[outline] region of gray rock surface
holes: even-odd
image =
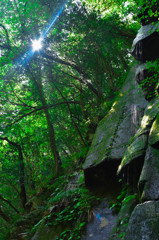
[[[133,42],[133,48],[137,43],[138,42],[148,37],[153,33],[157,31],[159,28],[159,23],[157,22],[155,23],[151,23],[141,27],[139,30],[137,35]]]
[[[159,149],[159,112],[154,122],[153,123],[152,127],[150,131],[149,140],[149,144],[153,146],[154,147]]]
[[[144,157],[147,147],[148,140],[148,136],[152,125],[159,111],[159,99],[157,98],[158,99],[151,100],[148,105],[145,111],[145,113],[142,119],[140,127],[133,138],[132,137],[131,142],[127,148],[122,159],[121,163],[118,168],[118,173],[127,165],[128,165],[138,158]]]
[[[159,239],[159,229],[158,225],[159,219],[159,201],[149,201],[142,204],[137,205],[134,210],[129,221],[128,227],[126,232],[124,240],[155,240]]]
[[[157,149],[155,149],[150,146],[149,146],[146,153],[144,164],[141,174],[139,182],[140,187],[142,191],[142,193],[141,197],[142,201],[153,200],[158,200],[159,198],[159,150]]]
[[[159,43],[158,45],[159,37],[159,33],[158,31],[159,27],[159,23],[157,22],[155,23],[151,23],[147,25],[141,27],[133,43],[133,45],[132,54],[135,59],[139,61],[145,62],[146,60],[150,61],[155,60],[158,58],[159,54]]]
[[[121,159],[127,147],[128,142],[130,137],[134,136],[134,134],[137,130],[138,127],[145,108],[147,104],[146,100],[144,98],[142,93],[137,84],[135,80],[135,75],[136,67],[133,67],[116,101],[113,105],[111,109],[104,119],[100,122],[96,130],[91,147],[89,151],[85,162],[83,167],[85,171],[85,169],[90,168],[96,166],[106,160],[106,159],[111,160],[117,160]]]

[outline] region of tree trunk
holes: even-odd
[[[56,176],[59,177],[60,170],[62,163],[61,165],[61,161],[58,150],[57,149],[55,137],[55,133],[54,129],[49,112],[48,107],[47,109],[47,104],[46,100],[44,96],[43,89],[39,76],[38,82],[33,75],[34,74],[31,74],[31,78],[35,85],[38,92],[41,103],[44,109],[44,113],[46,118],[48,128],[48,132],[50,145],[51,151],[54,157],[56,172]],[[30,70],[29,73],[31,73]]]

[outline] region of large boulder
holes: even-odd
[[[118,173],[119,173],[128,165],[132,164],[133,161],[138,161],[138,165],[139,163],[139,161],[143,161],[147,147],[148,142],[148,138],[150,131],[151,127],[159,112],[159,99],[154,99],[150,101],[145,111],[145,113],[142,119],[140,128],[138,130],[133,138],[132,138],[130,143],[126,150],[122,159],[121,163],[118,168]],[[152,129],[151,133],[153,131]]]
[[[96,130],[92,144],[83,167],[85,169],[96,166],[107,159],[121,159],[126,149],[129,140],[134,134],[137,130],[142,116],[147,103],[144,99],[143,95],[134,80],[135,72],[135,66],[131,71],[128,77],[124,86],[119,95],[119,96],[109,112],[101,121],[98,126]]]
[[[125,235],[124,240],[155,240],[159,239],[159,230],[158,226],[159,218],[159,201],[149,201],[142,204],[137,205],[134,210],[129,221],[128,227]]]
[[[91,147],[89,151],[85,162],[83,167],[84,169],[86,178],[87,173],[91,171],[96,167],[100,165],[103,169],[102,163],[106,161],[107,162],[107,170],[110,174],[110,170],[108,166],[108,163],[111,162],[111,166],[113,166],[113,162],[119,163],[128,145],[129,140],[136,132],[140,124],[141,119],[143,115],[145,107],[146,107],[147,103],[144,97],[135,80],[136,67],[133,67],[131,70],[129,75],[119,95],[108,114],[105,117],[99,124],[96,130]],[[116,166],[115,173],[116,175],[117,164]],[[106,172],[103,174],[107,174]]]
[[[153,123],[152,127],[150,131],[149,140],[149,144],[153,146],[154,147],[159,149],[159,113],[158,113],[156,118],[154,122]]]
[[[147,25],[141,27],[133,43],[133,47],[132,54],[136,60],[144,62],[147,60],[149,61],[156,60],[159,56],[159,43],[158,45],[159,39],[159,23],[157,22],[153,23],[151,23]]]
[[[154,200],[158,200],[159,198],[159,150],[157,149],[155,149],[150,146],[149,146],[147,150],[143,167],[140,177],[139,184],[140,188],[141,196],[142,201]]]

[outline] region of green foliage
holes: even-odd
[[[84,1],[74,1],[67,3],[66,8],[57,20],[55,25],[51,28],[43,42],[43,48],[41,52],[37,53],[26,63],[27,67],[22,69],[22,59],[31,47],[31,39],[38,38],[50,20],[54,18],[62,5],[64,1],[34,0],[29,1],[21,0],[9,1],[1,0],[0,5],[0,71],[0,136],[7,137],[21,147],[23,155],[25,168],[24,181],[28,199],[33,199],[32,195],[44,188],[49,187],[49,191],[54,190],[50,203],[54,204],[62,199],[69,201],[77,195],[78,201],[74,201],[75,207],[79,202],[83,212],[90,207],[84,200],[84,190],[76,190],[76,195],[72,190],[63,192],[61,190],[70,180],[69,176],[61,177],[50,186],[56,175],[55,153],[57,153],[62,162],[63,174],[69,173],[80,168],[85,158],[92,137],[99,121],[109,110],[113,101],[124,81],[132,61],[130,57],[129,50],[138,28],[134,15],[137,5],[131,0],[126,6],[124,1]],[[22,214],[23,210],[20,205],[20,177],[18,152],[5,141],[0,141],[0,148],[0,194],[10,201]],[[7,215],[12,217],[11,222],[15,221],[16,215],[13,214],[12,209],[1,201]],[[75,234],[83,228],[82,218],[75,228]],[[4,227],[4,218],[0,226],[5,233],[8,226]],[[85,180],[82,176],[78,183],[82,184]],[[64,220],[68,211],[61,213]]]
[[[110,207],[110,209],[115,209],[116,212],[119,212],[121,208],[123,208],[132,200],[136,198],[136,194],[128,195],[128,188],[127,183],[122,189],[120,194],[117,198],[115,203],[113,203]],[[126,221],[124,220],[123,220],[124,222]]]
[[[60,240],[72,239],[73,240],[80,239],[81,232],[84,228],[84,227],[87,222],[87,218],[88,210],[90,210],[93,203],[97,201],[96,197],[95,197],[86,189],[77,185],[77,187],[72,189],[69,189],[69,183],[67,183],[67,187],[64,182],[66,183],[67,181],[61,178],[62,179],[58,179],[56,183],[52,185],[52,189],[54,188],[55,190],[49,200],[48,203],[49,206],[52,206],[52,212],[39,221],[33,228],[32,231],[34,231],[42,225],[43,226],[44,224],[48,226],[56,226],[60,225],[63,226],[64,231],[59,235],[57,239]],[[58,184],[58,189],[57,187]]]
[[[159,5],[157,0],[150,0],[152,1],[146,0],[135,0],[135,1],[138,5],[140,7],[138,11],[138,17],[141,19],[139,20],[145,23],[143,24],[147,24],[151,22],[156,22],[158,21],[159,13]]]
[[[152,62],[150,61],[146,63],[145,68],[147,72],[148,77],[145,78],[139,85],[143,90],[146,94],[146,97],[148,100],[154,98],[154,97],[159,95],[159,61],[157,58],[157,60]]]

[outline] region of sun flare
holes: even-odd
[[[44,39],[40,38],[37,40],[38,39],[32,40],[30,41],[32,41],[32,45],[33,51],[37,51],[41,49],[42,47],[42,40]]]

